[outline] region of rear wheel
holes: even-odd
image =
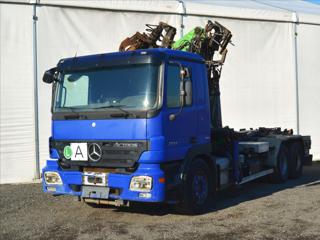
[[[188,214],[198,214],[203,213],[207,211],[212,201],[213,191],[213,187],[214,185],[212,181],[212,175],[210,169],[208,165],[204,160],[200,159],[194,159],[191,165],[187,171],[186,176],[186,180],[184,184],[183,191],[183,199],[181,203],[178,207],[178,211]]]
[[[274,172],[270,177],[271,182],[276,183],[283,183],[288,179],[289,171],[289,153],[288,148],[284,145],[283,144],[280,148],[279,153],[278,151],[277,162],[276,167],[274,167]]]
[[[296,142],[291,145],[290,149],[289,168],[289,177],[292,178],[298,178],[302,175],[303,167],[304,154],[302,145],[300,143]]]

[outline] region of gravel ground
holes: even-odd
[[[205,214],[197,216],[186,216],[177,214],[170,207],[163,205],[140,205],[128,208],[117,208],[113,207],[93,208],[68,196],[62,196],[56,197],[42,193],[40,184],[0,185],[0,239],[151,239],[224,239],[228,240],[243,239],[262,239],[273,240],[277,239],[312,240],[320,240],[320,161],[312,166],[305,167],[304,176],[297,180],[290,180],[286,183],[281,185],[274,185],[263,182],[248,183],[244,186],[223,192],[219,194],[217,205],[215,209],[211,209]]]

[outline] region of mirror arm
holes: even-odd
[[[171,121],[175,120],[177,116],[181,114],[183,109],[183,107],[181,104],[179,111],[180,112],[174,113],[169,115],[169,120]]]
[[[186,81],[182,80],[181,81],[183,85],[183,90],[180,89],[180,107],[179,112],[172,114],[169,115],[169,120],[171,121],[175,120],[178,115],[180,115],[182,111],[184,106],[185,106],[185,99],[186,93],[184,89],[185,85],[184,87],[185,82]],[[182,100],[181,98],[182,96]]]
[[[185,94],[186,96],[185,87],[185,82],[184,78],[185,76],[185,72],[184,68],[180,62],[174,61],[169,61],[170,64],[174,64],[179,66],[180,70],[180,83],[182,83],[182,90],[180,86],[180,107],[179,112],[175,113],[169,115],[169,120],[171,121],[175,120],[177,116],[181,114],[182,111],[184,106],[185,106]]]

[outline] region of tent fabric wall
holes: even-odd
[[[292,64],[293,54],[292,55],[293,43],[292,38],[293,34],[292,24],[284,23],[257,21],[236,20],[230,19],[214,18],[231,30],[234,36],[233,41],[234,47],[230,45],[226,63],[223,68],[222,76],[220,80],[221,84],[221,93],[222,115],[223,124],[238,129],[242,128],[272,127],[278,126],[296,129],[296,118],[294,65]],[[184,21],[187,30],[197,26],[203,26],[208,19],[207,17],[187,16]]]
[[[181,4],[175,0],[148,1],[144,0],[103,0],[105,1],[97,0],[92,0],[88,1],[84,0],[65,0],[61,1],[53,0],[39,0],[39,4],[55,6],[79,7],[87,9],[99,9],[103,10],[124,11],[145,12],[166,13],[171,13],[176,14]]]
[[[299,24],[297,27],[297,34],[298,70],[299,103],[300,132],[304,134],[312,135],[312,152],[314,155],[314,159],[320,159],[320,111],[319,113],[320,105],[320,70],[319,66],[320,50],[320,25],[315,25]]]
[[[32,180],[35,176],[35,156],[34,111],[34,95],[33,72],[33,53],[32,30],[32,6],[24,5],[0,4],[0,104],[0,183],[20,182]]]
[[[292,14],[288,11],[274,7],[263,4],[257,1],[243,0],[245,1],[224,1],[214,0],[216,1],[208,0],[199,1],[195,0],[184,0],[187,15],[204,16],[225,17],[223,18],[250,19],[268,21],[284,21],[288,22],[291,21]]]
[[[34,108],[34,87],[32,47],[32,5],[37,2],[38,30],[37,42],[38,48],[38,92],[40,139],[40,169],[48,157],[48,138],[51,134],[51,116],[50,112],[51,96],[51,86],[41,83],[43,71],[56,65],[58,60],[65,57],[116,51],[121,40],[137,31],[144,31],[144,24],[165,21],[177,28],[177,38],[179,37],[182,23],[184,33],[198,25],[203,26],[209,18],[217,20],[228,27],[233,33],[235,46],[230,48],[221,79],[223,122],[234,129],[264,126],[278,126],[296,129],[297,123],[297,101],[299,105],[300,133],[312,135],[312,151],[316,159],[320,159],[320,115],[316,109],[320,105],[319,92],[320,88],[318,79],[320,68],[315,67],[320,51],[318,43],[320,39],[320,6],[302,1],[267,1],[263,0],[255,1],[186,0],[180,1],[171,0],[161,1],[138,0],[132,1],[125,0],[91,1],[67,0],[63,1],[47,0],[0,0],[0,105],[0,183],[19,182],[33,179],[35,175],[35,142],[34,131],[35,127]],[[295,29],[297,29],[298,85],[299,99],[296,98],[295,39]]]

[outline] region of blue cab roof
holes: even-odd
[[[72,71],[83,70],[91,68],[95,68],[107,66],[122,65],[126,64],[153,63],[159,62],[163,61],[167,59],[182,59],[190,61],[203,62],[204,60],[200,55],[183,51],[167,49],[165,48],[154,48],[152,49],[144,49],[132,51],[107,53],[90,55],[69,58],[61,59],[58,64],[57,67],[59,71]]]

